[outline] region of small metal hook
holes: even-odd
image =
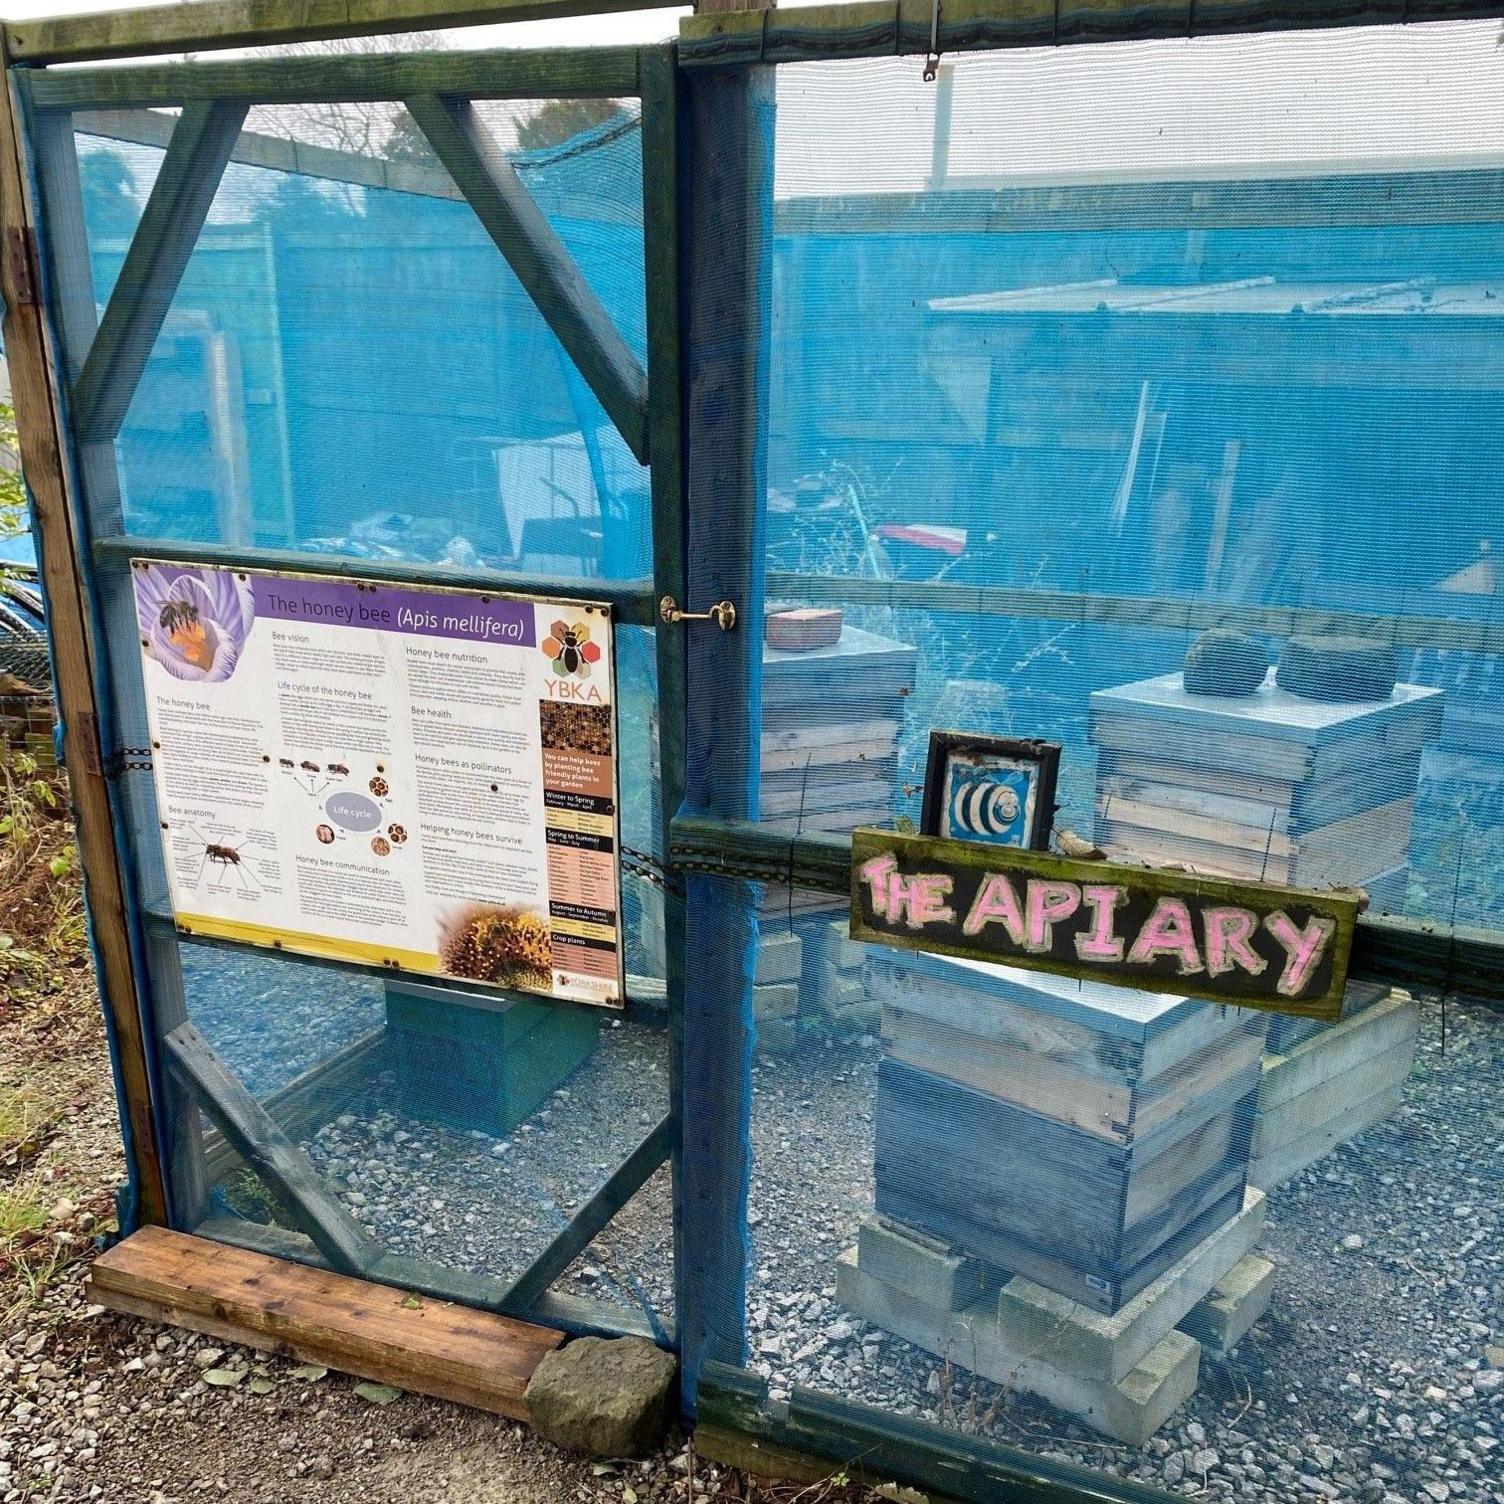
[[[932,19],[929,51],[923,72],[923,80],[928,83],[932,83],[936,80],[940,63],[940,56],[938,44],[938,33],[940,18],[940,0],[933,0]]]
[[[715,622],[723,632],[732,630],[736,626],[737,612],[735,605],[729,599],[718,602],[705,612],[687,612],[680,609],[673,596],[664,596],[659,603],[659,615],[661,620],[668,624],[690,621],[709,620]]]

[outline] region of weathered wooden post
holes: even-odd
[[[661,629],[687,632],[686,808],[728,819],[755,819],[758,812],[768,365],[770,329],[774,87],[771,67],[749,69],[696,70],[687,77],[680,156],[687,501],[685,610],[700,611],[721,600],[733,601],[739,617],[729,632],[708,621]],[[687,957],[684,982],[683,1103],[685,1141],[695,1149],[682,1163],[678,1314],[686,1404],[692,1411],[700,1368],[708,1359],[741,1364],[745,1358],[746,1205],[750,1172],[750,1084],[752,970],[757,938],[755,891],[747,881],[689,874],[686,886]],[[705,3],[699,9],[770,8]]]

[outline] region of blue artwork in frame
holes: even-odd
[[[922,834],[1009,847],[1048,850],[1061,746],[1050,742],[990,737],[951,731],[931,731],[921,822]]]

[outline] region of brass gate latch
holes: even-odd
[[[722,600],[703,612],[688,612],[681,610],[672,596],[664,596],[659,603],[659,616],[667,625],[686,621],[713,620],[724,633],[731,630],[736,626],[737,612],[735,605],[729,600]]]

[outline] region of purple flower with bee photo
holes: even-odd
[[[132,570],[140,634],[145,652],[177,679],[218,684],[231,677],[255,617],[250,590],[228,570],[167,564],[139,564]]]

